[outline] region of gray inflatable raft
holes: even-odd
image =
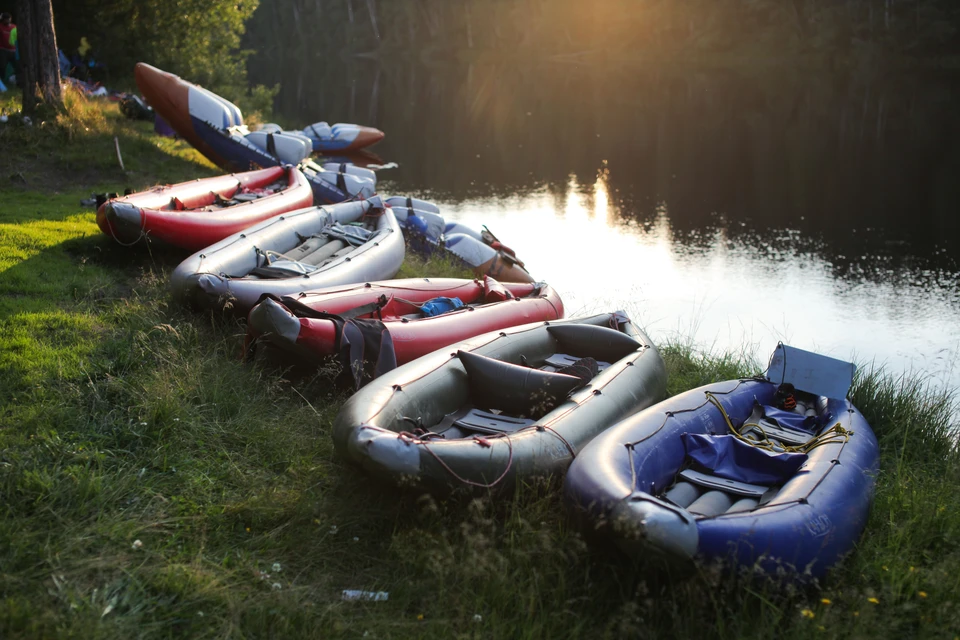
[[[532,477],[563,473],[578,452],[595,436],[614,423],[659,401],[665,396],[666,374],[662,358],[647,336],[621,312],[582,318],[531,324],[486,334],[439,350],[396,369],[372,381],[347,401],[334,422],[333,435],[336,450],[373,474],[395,483],[440,492],[466,487],[486,489],[507,486]]]
[[[390,208],[384,206],[380,196],[368,200],[301,209],[278,216],[233,235],[192,255],[181,263],[171,275],[171,286],[175,297],[185,303],[202,308],[230,308],[237,313],[246,313],[265,292],[281,296],[331,286],[392,278],[398,271],[404,258],[405,248],[402,234]]]

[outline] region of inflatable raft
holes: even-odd
[[[385,134],[380,130],[370,127],[353,124],[338,123],[331,125],[325,122],[317,122],[297,132],[305,136],[311,140],[313,151],[319,153],[347,153],[359,151],[383,139]]]
[[[272,218],[226,238],[184,260],[171,274],[171,286],[175,297],[186,303],[203,308],[229,308],[238,313],[245,313],[266,293],[284,296],[329,286],[392,278],[399,269],[405,253],[403,238],[391,211],[376,197],[369,200],[301,209]]]
[[[647,336],[621,312],[582,318],[530,324],[489,333],[433,352],[374,379],[347,401],[334,422],[333,435],[336,450],[371,473],[388,481],[442,492],[462,488],[486,489],[511,485],[536,477],[562,473],[586,444],[609,425],[660,400],[664,395],[666,375],[662,358]]]
[[[284,164],[300,164],[314,191],[315,199],[323,203],[335,203],[357,196],[368,197],[375,192],[376,177],[373,171],[351,165],[347,172],[335,171],[308,160],[313,150],[313,141],[299,132],[286,132],[276,125],[265,125],[256,131],[250,131],[243,123],[241,111],[234,104],[203,88],[183,80],[177,76],[143,63],[138,63],[135,68],[135,79],[140,90],[150,105],[177,133],[215,164],[229,171],[242,171]],[[357,145],[369,139],[370,134],[358,139]]]
[[[848,363],[840,363],[841,375],[805,375],[830,359],[780,345],[765,378],[728,381],[690,390],[622,421],[596,438],[574,461],[565,480],[565,496],[583,518],[585,527],[598,532],[635,557],[653,555],[684,563],[696,560],[757,567],[770,574],[786,573],[803,578],[818,577],[850,551],[865,526],[874,491],[879,456],[876,438],[863,416],[845,397],[854,368]],[[836,360],[826,366],[837,372]]]
[[[341,351],[342,327],[338,320],[359,318],[378,321],[388,333],[395,363],[402,365],[437,349],[487,332],[531,322],[560,319],[563,315],[562,301],[553,288],[545,284],[502,284],[486,276],[483,281],[456,279],[408,279],[360,284],[349,287],[332,287],[281,300],[265,299],[252,308],[248,316],[248,342],[261,342],[277,347],[305,361],[316,363]]]
[[[446,220],[440,215],[439,208],[431,202],[410,198],[394,196],[385,199],[385,203],[393,208],[396,218],[412,248],[418,252],[430,254],[435,251],[444,250],[473,269],[476,275],[488,275],[502,282],[534,282],[534,278],[527,271],[522,261],[517,258],[514,251],[503,244],[488,230],[478,231],[460,223]]]
[[[263,220],[285,212],[311,206],[313,202],[312,191],[305,177],[296,167],[286,166],[196,180],[174,185],[162,186],[108,201],[97,210],[97,224],[104,233],[125,244],[131,244],[143,238],[156,239],[187,250],[196,251]]]

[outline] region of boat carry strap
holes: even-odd
[[[277,155],[276,145],[273,133],[267,133],[267,152],[276,159]]]
[[[334,315],[345,320],[351,320],[360,316],[377,313],[379,317],[379,312],[389,301],[385,294],[381,294],[376,301],[375,301]],[[333,314],[317,311],[296,299],[291,297],[283,297],[278,300],[298,317],[326,319],[330,318]]]

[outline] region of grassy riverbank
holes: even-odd
[[[467,502],[446,502],[394,492],[371,481],[334,457],[328,431],[343,398],[323,376],[286,382],[272,372],[240,363],[243,323],[184,311],[169,303],[164,281],[182,253],[119,245],[98,234],[92,209],[78,205],[90,193],[212,175],[216,171],[185,145],[153,137],[149,124],[124,121],[115,108],[76,103],[72,116],[58,124],[0,127],[0,147],[17,150],[0,162],[0,442],[0,638],[263,637],[731,637],[956,637],[960,620],[960,453],[951,435],[952,399],[917,382],[868,371],[858,382],[852,397],[876,430],[882,449],[882,469],[869,526],[855,553],[818,589],[784,589],[702,568],[685,578],[658,575],[586,544],[567,522],[555,482]],[[686,345],[663,345],[673,392],[755,371],[756,363],[701,354]],[[341,602],[342,589],[388,590],[387,602]],[[404,275],[429,274],[434,265],[406,264]],[[127,171],[119,170],[113,137],[118,138]]]

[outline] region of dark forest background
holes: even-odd
[[[871,66],[911,64],[955,66],[960,53],[960,2],[950,0],[616,0],[312,0],[52,0],[59,46],[68,53],[76,50],[82,36],[86,36],[114,82],[130,77],[134,62],[144,60],[217,90],[249,86],[247,71],[256,83],[270,78],[276,65],[325,63],[331,57],[373,57],[386,64],[402,60],[441,62],[498,59],[518,61],[566,60],[601,61],[695,60],[703,64],[760,65],[801,57],[814,64]],[[16,11],[15,0],[0,0],[0,10]]]

